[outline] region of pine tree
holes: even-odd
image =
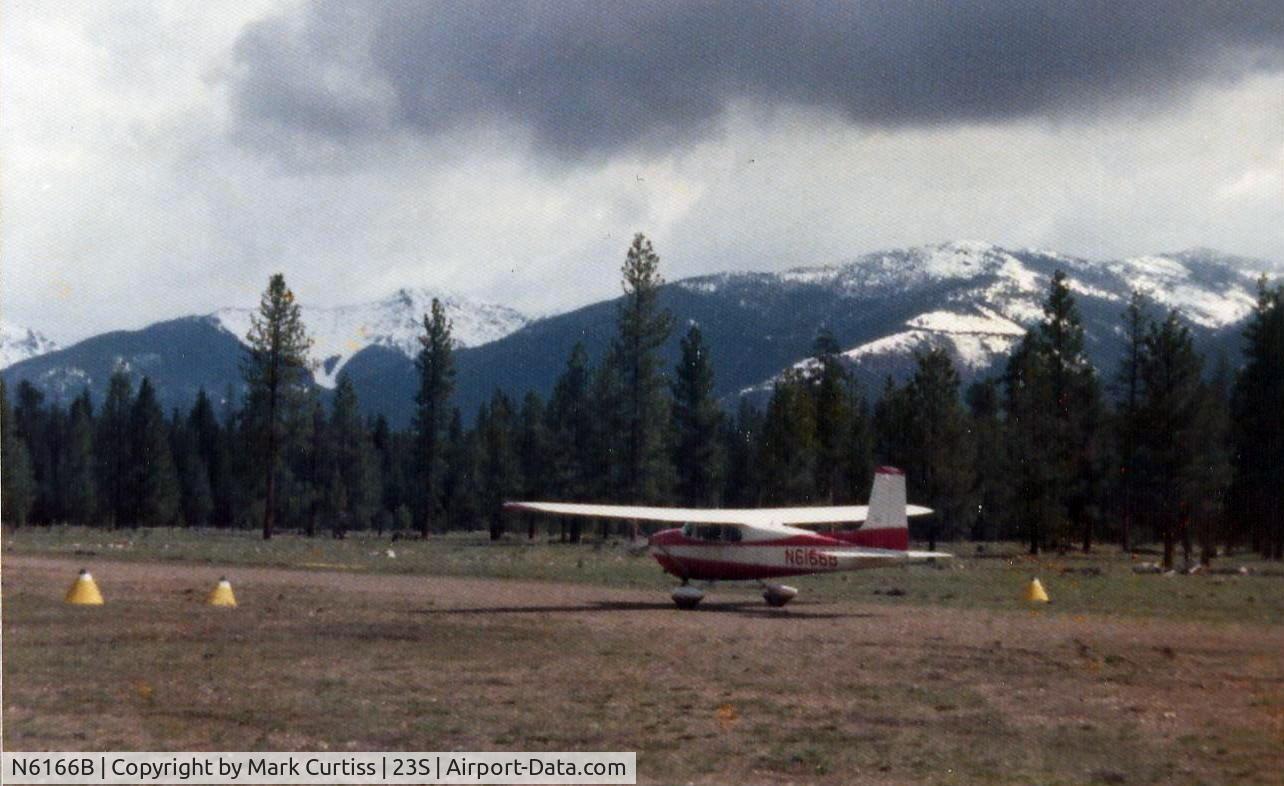
[[[519,417],[519,429],[517,451],[519,473],[522,479],[521,492],[528,500],[545,498],[551,486],[552,470],[552,446],[547,424],[548,418],[544,403],[534,391],[528,391],[524,398]],[[535,516],[527,514],[527,539],[535,539]]]
[[[301,319],[300,308],[280,273],[273,275],[261,299],[257,313],[251,315],[251,327],[247,336],[248,352],[242,366],[242,373],[249,390],[249,401],[252,418],[249,423],[253,440],[262,450],[265,495],[262,522],[264,539],[271,539],[277,508],[277,488],[279,455],[287,418],[297,407],[299,396],[308,380],[309,366],[308,354],[311,344]]]
[[[404,490],[402,471],[402,462],[398,454],[398,439],[393,433],[385,416],[378,414],[371,431],[372,442],[379,468],[380,504],[388,520],[392,519],[403,501]]]
[[[504,532],[502,504],[522,483],[515,447],[515,417],[512,404],[506,394],[496,390],[488,405],[483,405],[477,420],[477,428],[481,445],[480,480],[483,514],[489,525],[490,538],[497,541]]]
[[[821,330],[812,346],[818,367],[812,379],[812,393],[815,399],[816,434],[817,438],[816,467],[816,488],[818,499],[830,504],[844,497],[843,469],[851,448],[848,442],[852,425],[851,379],[838,357],[840,347],[828,328]]]
[[[332,450],[336,445],[330,434],[330,427],[322,404],[318,397],[313,397],[310,416],[311,426],[310,432],[311,448],[308,452],[305,481],[309,488],[307,496],[308,509],[304,529],[305,536],[310,538],[316,536],[323,510],[328,503],[327,486],[331,478],[334,462]]]
[[[874,409],[874,452],[878,461],[884,464],[902,467],[906,466],[911,459],[911,443],[912,413],[908,386],[898,386],[890,376],[885,379],[884,387]]]
[[[1251,527],[1254,545],[1266,559],[1284,560],[1284,283],[1269,288],[1264,277],[1260,282],[1258,303],[1245,329],[1245,364],[1235,381],[1232,399],[1234,430],[1235,500],[1237,516]]]
[[[723,498],[729,507],[751,507],[758,502],[759,494],[759,476],[757,464],[757,447],[762,429],[763,415],[747,397],[741,397],[735,419],[724,419],[724,426],[721,438],[725,448],[727,470]]]
[[[347,497],[344,521],[349,521],[354,528],[367,528],[380,503],[376,479],[377,466],[373,446],[360,415],[356,392],[347,373],[340,373],[335,390],[329,427],[329,437],[331,441],[336,469],[343,482]]]
[[[131,411],[133,407],[133,394],[130,379],[123,371],[116,371],[109,380],[108,391],[98,422],[95,448],[101,509],[112,527],[122,526],[130,519],[129,479],[131,464]]]
[[[15,435],[25,444],[30,462],[32,481],[32,505],[29,515],[37,522],[52,523],[57,515],[55,493],[58,487],[55,470],[57,438],[50,414],[44,405],[44,395],[27,380],[19,382],[13,415]]]
[[[1147,331],[1151,320],[1148,314],[1148,299],[1140,291],[1134,291],[1123,314],[1123,333],[1125,349],[1114,379],[1114,388],[1117,400],[1114,419],[1116,440],[1118,448],[1118,487],[1122,505],[1121,546],[1125,552],[1132,549],[1132,527],[1137,515],[1138,478],[1137,453],[1141,427],[1140,416],[1142,384],[1141,369]]]
[[[1139,462],[1146,467],[1145,478],[1148,485],[1147,508],[1152,511],[1163,543],[1163,563],[1166,570],[1173,567],[1176,542],[1189,525],[1193,493],[1191,479],[1197,470],[1198,453],[1204,448],[1204,437],[1198,431],[1201,400],[1201,359],[1195,352],[1189,329],[1181,323],[1175,311],[1170,311],[1166,319],[1148,328],[1141,368],[1143,394],[1140,415],[1144,427],[1139,446]]]
[[[843,475],[843,484],[835,492],[835,501],[841,504],[854,500],[867,500],[871,489],[874,469],[874,426],[869,406],[858,385],[854,381],[849,388],[849,413],[845,448],[842,452],[840,468]]]
[[[208,475],[207,482],[211,497],[210,522],[218,526],[230,526],[233,517],[231,507],[231,461],[226,430],[219,423],[210,400],[202,387],[188,416],[187,427],[194,440],[198,456]]]
[[[590,399],[590,371],[586,352],[582,344],[578,343],[572,349],[565,369],[556,382],[547,408],[548,428],[552,443],[552,476],[550,480],[550,492],[563,499],[586,499],[594,490],[592,456],[594,437],[593,409]],[[571,522],[570,540],[578,543],[581,536],[581,520],[576,516]],[[563,533],[567,523],[563,520]]]
[[[1197,534],[1200,551],[1199,562],[1207,567],[1214,555],[1218,538],[1224,536],[1225,520],[1233,477],[1230,437],[1230,394],[1232,374],[1225,356],[1220,354],[1212,380],[1200,385],[1194,432],[1203,444],[1190,468],[1191,473],[1184,483],[1190,490],[1192,524],[1195,532],[1187,530],[1186,561],[1191,562],[1189,536]]]
[[[765,415],[758,447],[758,460],[761,483],[762,502],[777,505],[800,505],[812,503],[815,493],[815,471],[817,447],[814,402],[806,381],[798,372],[790,370],[775,386]]]
[[[612,502],[626,502],[630,500],[624,439],[626,427],[623,417],[623,398],[620,373],[616,357],[611,352],[592,372],[589,393],[591,430],[587,458],[589,487],[587,496],[593,499]],[[609,538],[613,520],[603,519],[599,527],[602,540]]]
[[[179,488],[170,447],[168,429],[164,416],[156,400],[154,389],[149,379],[144,377],[130,412],[131,449],[129,467],[131,512],[130,523],[134,526],[169,526],[175,524],[179,513]]]
[[[1058,477],[1051,445],[1058,435],[1051,403],[1053,396],[1044,355],[1038,351],[1036,334],[1028,332],[1009,357],[1003,379],[1009,453],[1011,459],[1015,518],[1022,523],[1030,554],[1038,554],[1044,547],[1049,532],[1056,529],[1064,517],[1057,492]]]
[[[911,415],[909,436],[910,456],[907,479],[910,487],[918,490],[935,510],[929,528],[929,550],[935,550],[938,533],[938,520],[944,535],[952,537],[966,510],[974,509],[968,496],[974,485],[974,445],[968,434],[966,421],[959,397],[959,378],[948,353],[939,347],[915,354],[916,371],[908,386],[909,411]]]
[[[27,446],[17,431],[4,382],[0,378],[0,461],[3,465],[3,470],[0,474],[0,502],[3,506],[4,520],[16,526],[24,526],[28,520],[34,500],[34,478],[32,474],[29,452]]]
[[[1010,462],[1004,424],[1001,418],[1001,397],[998,381],[992,378],[975,381],[967,387],[964,397],[969,428],[974,449],[974,483],[970,496],[976,506],[968,537],[975,541],[987,541],[1007,538],[1012,534],[1009,525],[1012,507],[1010,473]]]
[[[68,419],[66,440],[61,458],[62,466],[58,474],[63,491],[63,503],[67,520],[75,524],[87,525],[94,522],[98,509],[98,502],[94,448],[94,426],[92,406],[87,389],[71,405]]]
[[[663,502],[668,490],[670,469],[666,448],[666,434],[669,423],[668,403],[664,394],[665,382],[660,366],[659,350],[672,331],[672,315],[659,306],[659,292],[663,279],[658,270],[659,258],[644,235],[638,233],[634,238],[622,269],[624,297],[619,307],[618,332],[611,349],[612,361],[619,374],[622,435],[623,490],[626,498],[636,504]]]
[[[1060,483],[1060,506],[1065,512],[1069,523],[1079,526],[1084,552],[1091,551],[1095,514],[1093,504],[1098,494],[1093,481],[1101,476],[1097,464],[1100,458],[1099,432],[1102,415],[1100,388],[1094,369],[1086,354],[1084,329],[1065,273],[1059,270],[1053,275],[1048,298],[1044,305],[1044,319],[1038,330],[1041,339],[1039,346],[1050,374],[1057,439],[1053,446],[1054,469]]]
[[[419,375],[419,386],[416,396],[416,409],[413,426],[415,435],[415,464],[419,485],[419,526],[422,537],[427,537],[442,509],[444,465],[443,439],[450,415],[449,403],[453,390],[455,373],[452,354],[451,324],[439,299],[433,298],[430,314],[423,317],[424,335],[420,336],[421,349],[415,362]]]
[[[1099,384],[1085,352],[1084,330],[1066,275],[1059,269],[1054,275],[1043,308],[1044,318],[1009,358],[1006,376],[1009,423],[1024,488],[1023,497],[1029,518],[1032,554],[1048,536],[1060,543],[1068,541],[1071,523],[1079,524],[1084,550],[1091,549],[1101,463],[1100,422],[1102,415]]]
[[[457,529],[473,529],[478,519],[480,507],[477,490],[477,466],[478,462],[477,435],[464,429],[460,409],[453,408],[444,447],[443,506],[449,528]]]
[[[203,527],[208,525],[213,508],[213,499],[208,470],[203,461],[195,433],[190,424],[190,420],[184,421],[175,410],[170,423],[170,445],[175,465],[180,492],[180,512],[185,524],[190,527]]]
[[[699,328],[693,324],[681,342],[681,358],[677,366],[672,387],[673,403],[672,407],[675,438],[674,464],[677,478],[676,491],[681,504],[691,507],[715,506],[719,502],[724,470],[724,457],[719,437],[722,415],[713,394],[713,372]]]

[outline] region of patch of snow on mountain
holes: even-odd
[[[777,275],[780,280],[793,283],[808,284],[827,284],[838,278],[841,271],[837,268],[829,266],[809,268],[795,268],[783,271]]]
[[[854,363],[884,356],[906,355],[916,350],[931,347],[940,347],[946,349],[961,364],[971,370],[980,370],[990,367],[997,359],[1006,355],[1020,339],[1020,334],[998,334],[955,332],[935,332],[930,330],[917,329],[895,333],[844,352],[843,356]]]
[[[930,338],[931,333],[921,330],[910,330],[892,334],[843,352],[842,356],[853,361],[858,361],[866,357],[879,355],[908,353],[922,344]]]
[[[1240,287],[1220,294],[1192,286],[1181,285],[1168,290],[1154,290],[1149,293],[1154,300],[1166,306],[1179,309],[1186,318],[1205,327],[1216,328],[1228,325],[1247,317],[1256,305],[1256,298]]]
[[[16,325],[5,320],[0,320],[0,369],[21,361],[57,350],[59,346],[55,342],[34,330]]]
[[[1187,268],[1178,261],[1164,256],[1153,255],[1126,259],[1110,264],[1111,268],[1135,281],[1164,282],[1169,282],[1175,279],[1186,279],[1189,275]]]
[[[1109,263],[1108,269],[1123,279],[1130,289],[1141,291],[1161,306],[1179,309],[1186,318],[1204,327],[1217,328],[1231,324],[1247,316],[1256,304],[1255,289],[1241,276],[1219,287],[1195,279],[1182,259],[1166,256],[1153,255],[1126,259]]]
[[[1068,282],[1069,287],[1072,292],[1079,295],[1112,301],[1123,301],[1124,299],[1119,295],[1084,283],[1075,278],[1070,278]]]
[[[999,358],[1007,355],[1019,340],[1019,336],[1010,335],[960,334],[949,334],[946,338],[952,343],[955,355],[960,362],[972,370],[980,370],[990,367]]]
[[[1023,335],[1025,331],[1021,326],[987,309],[978,307],[979,314],[964,314],[946,311],[932,311],[906,321],[907,326],[935,332],[969,334]]]
[[[368,346],[377,345],[395,349],[413,358],[419,352],[424,315],[430,312],[433,296],[439,297],[451,323],[453,343],[460,348],[482,345],[503,337],[526,325],[531,320],[511,308],[455,296],[443,296],[424,289],[401,289],[384,300],[361,304],[328,308],[302,307],[301,317],[313,343],[310,356],[318,364],[313,374],[318,384],[331,388],[336,384],[338,375],[349,358]],[[228,308],[211,315],[219,324],[244,342],[250,329],[252,309]]]
[[[688,279],[677,282],[677,285],[690,291],[706,294],[713,294],[717,292],[719,287],[717,281],[710,278],[698,278],[696,279]]]

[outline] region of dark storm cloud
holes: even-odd
[[[938,125],[971,121],[999,121],[1039,114],[1072,115],[1106,105],[1170,99],[1203,82],[1233,79],[1254,71],[1279,69],[1284,61],[1284,11],[1277,0],[1214,3],[1167,0],[980,2],[931,0],[876,2],[614,2],[557,0],[553,2],[393,2],[309,4],[292,15],[249,26],[238,41],[234,99],[239,131],[247,138],[274,145],[273,130],[314,135],[338,141],[407,128],[428,135],[477,123],[511,121],[529,130],[536,143],[562,157],[671,144],[706,134],[731,102],[809,106],[838,111],[854,122],[878,126]]]

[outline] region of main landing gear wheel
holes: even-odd
[[[694,609],[704,597],[704,593],[697,588],[689,584],[684,583],[674,589],[671,595],[673,601],[678,608],[686,610]]]
[[[764,584],[763,598],[769,606],[777,608],[784,606],[792,600],[799,594],[796,588],[784,585],[772,584]]]

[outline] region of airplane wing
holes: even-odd
[[[838,507],[812,507],[780,509],[789,513],[797,513],[797,517],[781,521],[790,525],[803,528],[845,523],[857,523],[865,521],[868,517],[868,506],[842,506]],[[931,508],[915,505],[906,505],[906,515],[911,517],[931,514],[935,511]]]
[[[673,523],[717,524],[752,527],[768,527],[774,525],[797,526],[801,527],[864,522],[868,515],[868,506],[842,506],[746,509],[702,509],[529,501],[504,502],[504,510],[544,513],[554,515],[638,520]],[[932,513],[931,509],[918,506],[906,506],[906,513],[911,516]]]

